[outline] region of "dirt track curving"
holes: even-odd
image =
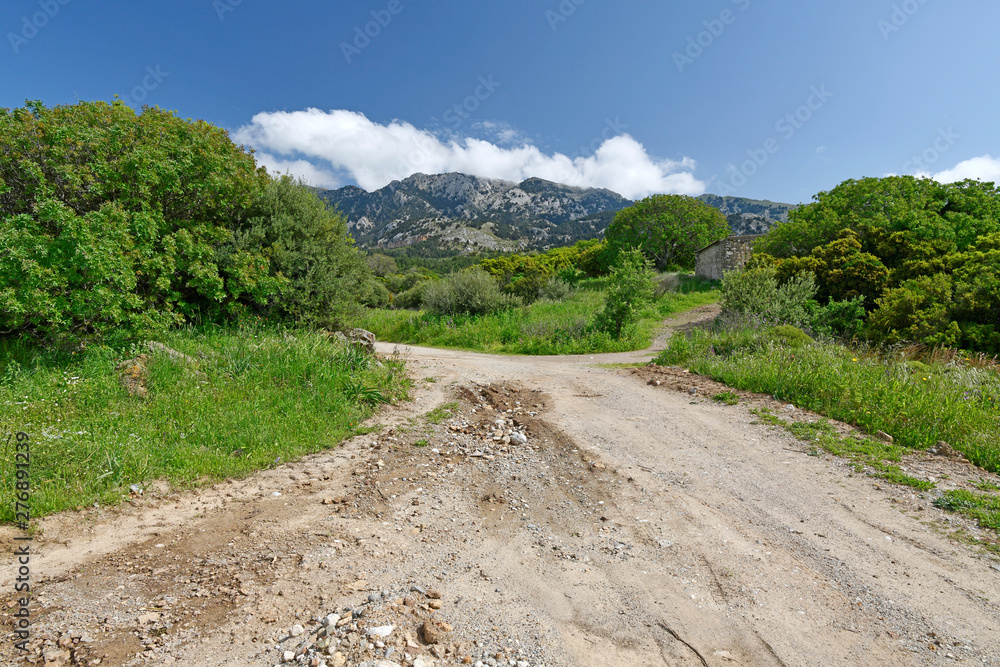
[[[724,406],[709,400],[715,384],[679,371],[664,371],[658,387],[649,373],[602,365],[650,359],[651,352],[585,357],[507,357],[401,347],[418,386],[414,402],[394,407],[378,418],[386,427],[323,454],[198,492],[160,495],[153,490],[117,511],[91,510],[48,518],[31,567],[39,595],[34,605],[33,657],[102,665],[275,665],[287,650],[330,665],[372,662],[391,648],[389,660],[401,664],[612,665],[1000,665],[1000,566],[952,534],[973,528],[933,508],[928,498],[871,479],[772,428],[757,423],[747,404],[771,399],[746,396],[740,405]],[[963,465],[918,455],[909,464],[927,474],[961,476]],[[5,609],[11,609],[13,565],[0,570]],[[707,307],[669,322],[668,331],[715,314]],[[319,619],[333,612],[347,620],[321,638]],[[6,639],[0,658],[6,665],[21,659]],[[367,636],[367,630],[391,624],[394,631],[385,639]],[[424,623],[441,622],[440,638]],[[305,633],[288,637],[296,623]]]

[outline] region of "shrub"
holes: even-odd
[[[596,325],[598,329],[607,333],[616,339],[622,338],[626,331],[638,320],[641,309],[654,298],[655,288],[648,262],[640,250],[627,250],[621,252],[616,263],[612,268],[603,311],[597,316]]]
[[[392,301],[394,308],[401,309],[405,309],[418,310],[423,307],[425,290],[436,281],[426,280],[416,284],[415,286],[405,291],[396,294]]]
[[[409,270],[402,274],[389,275],[381,278],[389,291],[394,294],[398,294],[412,289],[421,283],[437,278],[437,275],[432,272],[415,267],[411,267]]]
[[[269,183],[258,204],[258,215],[251,219],[238,236],[238,247],[263,247],[268,250],[274,271],[288,279],[281,290],[280,297],[271,302],[272,309],[291,316],[298,321],[334,327],[342,326],[357,313],[358,304],[370,297],[379,298],[372,293],[372,278],[365,259],[354,246],[344,218],[331,209],[308,188],[286,175]]]
[[[816,291],[815,283],[812,274],[796,276],[781,285],[778,284],[775,266],[761,266],[761,267],[729,272],[722,281],[720,302],[724,311],[746,315],[757,315],[773,323],[786,323],[800,326],[808,323],[810,319],[807,308]]]
[[[559,278],[553,277],[548,280],[538,291],[538,298],[545,299],[551,301],[562,301],[569,297],[573,291],[572,286]]]
[[[864,296],[858,296],[852,299],[841,301],[831,301],[824,306],[816,306],[810,316],[810,327],[814,333],[830,337],[855,338],[863,331],[866,316]]]
[[[199,121],[183,120],[163,110],[146,108],[138,115],[123,103],[85,102],[50,109],[31,101],[23,109],[0,109],[0,332],[73,339],[125,329],[164,327],[198,316],[213,319],[240,313],[246,304],[267,301],[282,285],[262,248],[233,246],[233,231],[250,216],[269,179],[250,154],[233,144],[224,130]]]
[[[768,332],[769,338],[775,343],[781,346],[791,348],[799,348],[812,342],[812,339],[802,330],[792,325],[782,324],[771,328]]]
[[[667,273],[658,278],[657,281],[656,296],[659,297],[671,292],[677,292],[681,285],[680,275],[677,273]]]
[[[427,285],[423,295],[423,306],[433,313],[443,315],[466,314],[474,315],[496,312],[520,305],[520,300],[501,291],[497,280],[477,266],[467,270],[449,275],[445,278]]]
[[[383,283],[377,280],[372,280],[369,285],[369,289],[367,294],[362,300],[363,305],[374,308],[388,308],[392,303],[392,297],[390,293]]]
[[[874,338],[887,342],[918,342],[930,345],[957,346],[961,335],[958,323],[949,319],[948,312],[953,300],[952,278],[943,274],[932,276],[925,276],[905,281],[901,287],[890,290],[878,301],[878,309],[871,313],[869,320],[869,331]]]

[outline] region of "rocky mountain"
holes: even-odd
[[[537,249],[571,244],[579,240],[600,237],[617,212],[634,202],[606,189],[572,187],[533,177],[519,183],[455,173],[428,175],[418,173],[372,192],[353,186],[332,190],[317,190],[318,194],[346,216],[355,239],[360,246],[371,248],[396,248],[421,244],[456,252]],[[726,214],[735,233],[756,233],[778,220],[787,218],[788,205],[704,194],[703,199]]]
[[[766,200],[757,200],[728,196],[724,197],[705,193],[697,198],[720,210],[725,215],[734,234],[739,235],[764,234],[778,221],[782,222],[787,221],[789,211],[797,207],[793,205],[773,202]]]

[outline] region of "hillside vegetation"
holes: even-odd
[[[139,115],[121,103],[88,102],[51,108],[32,101],[19,109],[0,109],[0,407],[0,432],[7,443],[14,432],[25,432],[31,444],[30,495],[15,475],[12,451],[0,459],[0,520],[12,520],[15,492],[29,497],[33,516],[84,505],[115,502],[160,479],[173,484],[193,484],[239,475],[339,443],[381,404],[404,397],[408,381],[398,360],[377,360],[316,330],[347,325],[377,288],[367,264],[353,244],[343,217],[326,207],[312,191],[287,177],[273,179],[220,128],[147,107]]]
[[[820,304],[853,300],[864,305],[864,334],[871,342],[883,343],[913,342],[929,346],[956,347],[993,354],[1000,353],[1000,193],[994,184],[974,181],[947,184],[907,176],[849,180],[829,192],[818,193],[814,202],[790,212],[788,222],[778,225],[756,244],[755,267],[773,266],[780,283],[799,275],[813,274]]]
[[[333,324],[340,323],[372,286],[362,257],[353,247],[343,219],[290,179],[271,180],[250,154],[231,143],[225,131],[200,121],[187,121],[156,108],[137,114],[122,103],[85,102],[50,109],[34,101],[23,108],[0,111],[0,332],[50,341],[78,342],[124,331],[161,330],[187,322],[225,322],[249,314]]]

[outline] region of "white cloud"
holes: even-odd
[[[308,184],[329,189],[341,187],[343,183],[333,174],[318,168],[308,160],[284,160],[265,152],[255,152],[254,156],[258,164],[267,168],[269,172],[277,174],[289,174],[302,179]]]
[[[655,193],[698,195],[705,191],[706,184],[693,176],[695,162],[687,157],[680,161],[654,159],[632,136],[624,134],[605,140],[592,156],[572,158],[559,153],[546,154],[526,141],[507,147],[472,137],[443,140],[406,122],[396,121],[383,125],[371,121],[361,113],[344,110],[323,111],[312,108],[303,111],[258,113],[251,122],[232,133],[235,140],[258,149],[257,159],[270,169],[287,170],[315,185],[333,187],[349,178],[368,191],[418,172],[433,174],[453,171],[519,182],[532,176],[575,186],[608,188],[634,200]],[[507,143],[517,135],[501,126],[500,143]]]
[[[986,182],[1000,183],[1000,159],[994,158],[989,155],[985,155],[960,162],[951,169],[936,173],[931,178],[942,183],[950,183],[967,179],[976,179]]]

